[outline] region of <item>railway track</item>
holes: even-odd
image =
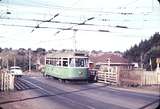
[[[52,81],[55,85],[54,86],[51,82],[51,85],[48,79],[45,81],[37,80],[34,78],[23,77],[21,78],[16,78],[15,81],[15,91],[20,91],[36,89],[37,90],[33,90],[33,92],[37,92],[39,94],[33,95],[35,94],[23,97],[20,99],[16,99],[0,102],[0,105],[4,105],[7,104],[7,105],[23,101],[35,100],[34,101],[36,104],[36,99],[46,100],[51,102],[46,102],[41,106],[47,105],[45,106],[52,105],[53,105],[52,102],[54,103],[58,102],[58,104],[63,102],[64,104],[60,104],[61,105],[70,107],[71,109],[76,107],[79,109],[86,109],[105,108],[106,106],[110,107],[114,107],[114,109],[125,109],[131,106],[141,109],[145,109],[154,105],[156,106],[159,99],[151,97],[151,95],[144,95],[133,93],[126,92],[122,92],[118,90],[108,88],[104,88],[107,86],[98,86],[93,85],[95,86],[82,85],[82,87],[76,87],[75,85],[71,84],[61,84],[61,83],[57,86],[56,84],[59,84],[54,81]],[[110,99],[116,102],[117,102],[117,99],[111,98],[111,95],[112,96],[117,98],[119,97],[123,97],[121,98],[130,104],[126,106],[123,105],[124,102],[120,99],[123,102],[121,102],[117,105],[107,101],[110,97]],[[138,102],[135,101],[134,97],[135,98],[138,98],[144,102],[145,102],[144,105],[142,105]],[[136,102],[137,104],[139,106],[136,106],[126,100],[129,99],[130,99]],[[59,87],[59,85],[61,85],[65,87],[71,87],[74,89],[72,90],[68,89],[68,90],[62,87]],[[103,93],[106,92],[106,96],[109,97],[109,98],[105,98],[103,95],[100,99],[101,95],[99,92]],[[151,99],[151,102],[146,102],[146,100],[144,99],[149,98],[153,99],[153,102]],[[101,99],[105,99],[106,101],[104,102],[101,101]],[[93,94],[97,93],[99,96]],[[94,95],[92,96],[90,96],[86,94]],[[125,97],[124,98],[124,93],[127,96]]]
[[[14,84],[15,91],[18,91],[29,90],[37,88],[31,84],[27,83],[20,78],[16,78],[15,81],[15,86]]]

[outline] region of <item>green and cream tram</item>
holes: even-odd
[[[52,76],[63,80],[87,80],[89,75],[88,74],[88,55],[84,53],[67,52],[57,52],[53,53],[49,53],[46,55],[45,62],[44,75],[48,76]]]

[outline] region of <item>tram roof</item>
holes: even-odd
[[[74,58],[72,57],[77,58],[75,57],[80,58],[88,58],[88,57],[87,53],[77,52],[55,52],[53,53],[49,53],[45,56],[48,58]]]

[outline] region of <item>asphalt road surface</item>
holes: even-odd
[[[0,106],[4,109],[149,109],[149,106],[156,103],[158,106],[159,95],[153,94],[149,94],[136,92],[124,91],[113,88],[108,86],[104,84],[98,83],[75,82],[70,82],[62,83],[59,81],[52,78],[42,77],[31,77],[25,76],[17,79],[15,84],[16,90],[11,94],[9,99],[5,99],[5,100],[0,99]]]

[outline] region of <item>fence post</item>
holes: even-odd
[[[14,90],[14,76],[10,74],[9,77],[10,79],[9,84],[9,88],[10,90]]]
[[[7,81],[8,83],[8,78],[6,72],[4,74],[4,91],[8,90],[8,86]]]
[[[160,71],[158,71],[156,72],[157,76],[156,74],[157,78],[157,85],[160,85]]]
[[[1,91],[3,91],[3,75],[2,71],[0,75],[1,77]]]
[[[107,83],[107,72],[104,72],[104,83]]]

